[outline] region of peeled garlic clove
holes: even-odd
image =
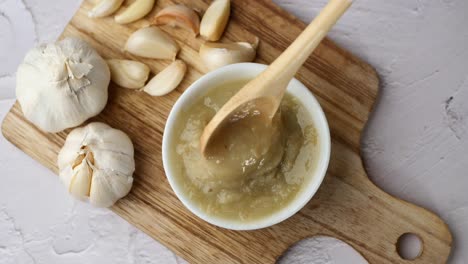
[[[115,59],[106,60],[111,72],[111,80],[120,86],[125,88],[134,89],[138,89],[143,87],[148,79],[150,71],[150,68],[146,65],[138,61],[126,60]]]
[[[148,14],[152,9],[154,5],[155,1],[156,0],[136,0],[135,2],[131,4],[128,8],[121,13],[116,15],[115,18],[115,22],[119,23],[120,24],[125,24],[130,23],[142,18]]]
[[[230,0],[215,0],[209,7],[206,11],[202,19],[200,26],[200,35],[207,40],[212,41],[216,41],[220,39],[224,31],[229,19],[230,11]]]
[[[205,43],[200,47],[199,54],[204,63],[208,70],[212,70],[231,64],[245,62],[251,62],[255,59],[258,40],[256,44],[252,44],[244,42],[230,43],[217,43],[209,42]]]
[[[176,60],[170,65],[150,80],[147,85],[142,90],[153,96],[162,96],[167,94],[174,90],[180,83],[184,77],[187,68],[185,63],[180,60]]]
[[[68,37],[56,43],[41,45],[33,49],[27,53],[22,63],[18,68],[16,77],[16,95],[21,106],[22,111],[25,117],[40,129],[47,132],[58,132],[68,128],[78,126],[88,119],[100,113],[106,105],[108,97],[108,87],[110,80],[110,71],[104,59],[88,43],[81,39]]]
[[[101,0],[98,4],[94,6],[92,10],[89,11],[88,16],[88,17],[92,18],[96,18],[108,16],[110,15],[119,9],[122,4],[124,0]]]
[[[176,56],[179,50],[179,47],[175,41],[169,36],[157,27],[152,26],[137,30],[131,35],[127,41],[125,46],[125,50],[135,55],[136,55],[148,58],[159,59],[175,59]]]
[[[165,25],[167,24],[171,26],[178,26],[182,28],[189,29],[196,35],[199,33],[200,27],[200,21],[199,17],[196,12],[192,9],[186,6],[182,5],[175,5],[164,8],[156,14],[151,23],[151,24],[156,25]]]
[[[81,200],[88,200],[92,205],[100,207],[107,207],[112,205],[119,199],[127,195],[131,188],[133,183],[133,173],[135,169],[134,154],[134,150],[132,142],[126,134],[103,123],[95,122],[84,127],[73,129],[67,137],[64,145],[60,151],[58,157],[58,161],[59,175],[62,182],[73,196]]]

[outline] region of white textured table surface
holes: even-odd
[[[331,38],[374,66],[381,77],[381,96],[363,139],[363,151],[370,178],[387,192],[435,211],[448,223],[454,236],[454,248],[450,263],[459,264],[468,262],[468,103],[468,0],[356,0],[355,4],[330,34]],[[55,175],[24,154],[0,137],[0,264],[7,263],[179,263],[184,262],[168,250],[108,210],[94,208],[70,198]],[[2,119],[14,101],[15,72],[26,51],[38,43],[54,41],[79,6],[81,1],[69,0],[0,0],[0,118]],[[302,243],[289,252],[281,263],[366,263],[346,246],[330,238],[314,238]],[[311,20],[326,0],[275,0],[280,5],[305,21]]]

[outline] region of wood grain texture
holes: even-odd
[[[163,27],[183,47],[179,57],[189,65],[188,73],[181,86],[173,93],[159,98],[111,85],[108,104],[103,112],[92,120],[102,121],[127,133],[131,138],[135,146],[136,169],[134,186],[130,194],[115,205],[112,210],[192,263],[273,263],[292,244],[304,238],[315,235],[329,235],[340,239],[350,244],[372,263],[445,263],[449,254],[452,238],[446,225],[433,213],[390,196],[370,182],[363,167],[359,151],[361,133],[378,94],[378,79],[374,69],[328,40],[324,40],[296,76],[315,94],[326,113],[332,134],[332,155],[328,173],[318,192],[305,208],[289,219],[272,227],[255,231],[230,231],[207,224],[189,212],[174,195],[167,181],[162,167],[161,152],[162,136],[166,118],[175,101],[185,89],[205,71],[196,53],[203,40],[193,38],[192,33],[182,30]],[[257,62],[268,63],[274,60],[294,39],[304,27],[303,23],[267,0],[232,0],[232,17],[223,41],[252,41],[256,35],[261,39]],[[86,0],[64,31],[63,36],[78,36],[88,41],[104,58],[127,58],[139,60],[149,65],[153,72],[158,72],[171,62],[138,58],[122,51],[126,38],[135,30],[149,23],[146,19],[124,26],[114,23],[112,18],[90,19],[86,15],[92,4]],[[17,102],[3,122],[2,130],[5,137],[29,155],[57,173],[56,157],[69,130],[56,134],[49,134],[40,131],[25,119]],[[399,236],[407,232],[414,232],[423,239],[424,249],[420,257],[413,261],[402,261],[396,252],[396,242]],[[176,1],[204,11],[210,1],[206,0]],[[168,0],[159,0],[156,7],[147,19],[164,7],[176,3]]]

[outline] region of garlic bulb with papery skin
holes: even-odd
[[[67,38],[54,44],[47,44],[38,46],[27,53],[22,63],[17,70],[17,76],[16,95],[21,106],[24,116],[35,125],[46,132],[58,132],[68,128],[78,126],[88,119],[100,113],[106,105],[108,97],[108,87],[110,80],[110,71],[105,61],[88,43],[78,38]]]
[[[74,129],[68,136],[58,156],[58,161],[59,175],[62,182],[67,188],[70,194],[76,198],[84,201],[88,201],[93,205],[99,207],[108,207],[114,204],[118,200],[128,194],[133,184],[133,173],[135,169],[134,154],[134,150],[133,145],[129,137],[123,132],[113,128],[103,123],[95,122],[83,127]]]

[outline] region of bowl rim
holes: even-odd
[[[167,119],[163,135],[162,148],[162,157],[165,174],[173,191],[174,191],[177,197],[187,209],[203,220],[209,223],[223,228],[235,230],[252,230],[264,228],[274,225],[283,221],[297,213],[300,210],[310,201],[317,191],[325,176],[328,168],[331,151],[331,141],[328,123],[324,112],[316,98],[308,88],[295,78],[290,82],[287,89],[292,93],[301,93],[299,99],[303,105],[306,100],[308,105],[304,105],[311,114],[315,128],[319,134],[318,138],[320,146],[317,164],[307,185],[302,187],[297,196],[290,201],[288,205],[273,214],[244,223],[244,222],[217,217],[207,214],[187,197],[173,176],[174,172],[171,166],[170,155],[170,143],[174,134],[172,131],[176,120],[183,107],[192,102],[197,95],[203,94],[206,90],[211,88],[216,80],[238,80],[252,78],[267,68],[267,65],[255,63],[240,63],[236,64],[231,64],[205,74],[189,86],[186,90],[177,100],[171,110]],[[238,74],[251,75],[251,76],[239,79]]]

